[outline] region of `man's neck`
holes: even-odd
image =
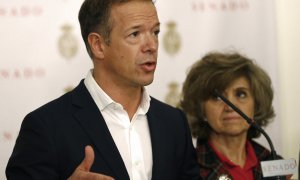
[[[140,104],[142,97],[143,91],[143,87],[141,86],[129,84],[127,81],[116,82],[121,80],[116,79],[115,80],[113,76],[107,76],[107,72],[103,69],[96,70],[96,68],[94,68],[93,75],[94,78],[97,83],[106,94],[114,101],[121,104],[128,115],[130,120],[132,119],[138,108]]]
[[[143,92],[142,87],[121,87],[112,83],[103,83],[100,81],[98,81],[95,79],[97,83],[106,94],[114,101],[121,104],[126,112],[127,112],[130,120],[132,119],[138,108],[140,104],[142,98],[142,94]]]

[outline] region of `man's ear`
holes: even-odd
[[[90,33],[88,36],[88,42],[89,44],[94,57],[98,58],[99,59],[103,59],[104,57],[104,51],[103,53],[104,43],[105,43],[102,37],[102,36],[97,33]]]

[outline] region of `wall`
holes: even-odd
[[[147,88],[154,97],[173,105],[178,101],[181,85],[184,80],[186,71],[191,64],[210,50],[237,50],[256,60],[271,76],[276,94],[274,104],[278,116],[275,120],[267,129],[278,152],[286,158],[293,158],[298,159],[300,137],[299,122],[297,111],[300,106],[299,84],[296,77],[299,77],[299,64],[300,30],[299,23],[300,15],[298,11],[300,4],[297,0],[197,0],[157,0],[156,4],[161,22],[160,46],[159,51],[158,66],[153,84]],[[82,1],[60,0],[43,1],[37,0],[27,0],[25,4],[24,0],[0,0],[0,140],[0,180],[5,179],[4,170],[8,159],[10,155],[23,118],[26,114],[50,100],[56,98],[77,85],[80,79],[84,78],[91,65],[90,61],[81,38],[79,25],[77,19],[77,13]],[[260,141],[268,148],[262,137]]]
[[[300,10],[300,1],[296,0],[277,0],[277,15],[278,23],[277,27],[278,31],[279,73],[280,81],[281,84],[280,89],[280,94],[281,110],[280,108],[281,117],[280,115],[282,130],[283,156],[287,158],[292,157],[296,159],[299,167],[300,136],[300,119],[299,115],[300,101],[300,79],[299,81],[300,73]],[[300,176],[294,175],[295,179]]]

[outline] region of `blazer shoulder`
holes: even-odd
[[[252,139],[251,138],[250,142],[252,145],[256,155],[257,156],[259,161],[272,160],[272,158],[273,158],[271,153],[269,149],[265,148],[265,147]],[[277,154],[277,159],[283,159],[283,157],[282,156]]]
[[[179,109],[180,108],[174,107],[159,100],[151,96],[150,107],[150,109],[159,110],[174,111],[183,111]]]
[[[151,98],[150,107],[148,113],[147,113],[150,118],[153,117],[160,119],[160,122],[166,122],[171,123],[175,125],[174,123],[180,123],[178,124],[184,123],[187,121],[185,113],[180,109],[167,104],[152,97]]]
[[[80,104],[81,101],[85,101],[86,97],[90,95],[89,94],[83,82],[83,80],[81,80],[81,81],[78,86],[77,86],[72,90],[68,92],[67,92],[59,97],[48,102],[29,113],[30,114],[37,114],[35,113],[42,114],[54,114],[62,111],[66,111],[72,107],[72,106]]]

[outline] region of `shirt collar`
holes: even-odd
[[[148,112],[150,105],[150,100],[151,100],[150,96],[145,88],[143,86],[142,93],[143,91],[142,96],[141,102],[138,109],[137,114],[141,114],[144,115]]]
[[[94,78],[92,74],[93,74],[93,69],[91,69],[88,73],[84,81],[85,85],[87,88],[92,97],[100,110],[101,111],[106,107],[114,102],[101,88],[97,83]]]
[[[111,104],[119,104],[111,99],[102,89],[97,83],[94,78],[92,74],[93,74],[93,69],[91,69],[88,73],[84,81],[84,83],[95,102],[100,110],[101,111]],[[151,100],[150,96],[144,87],[143,86],[142,92],[143,90],[141,102],[138,109],[137,114],[143,114],[143,115],[147,113],[149,109],[150,105],[150,100]]]

